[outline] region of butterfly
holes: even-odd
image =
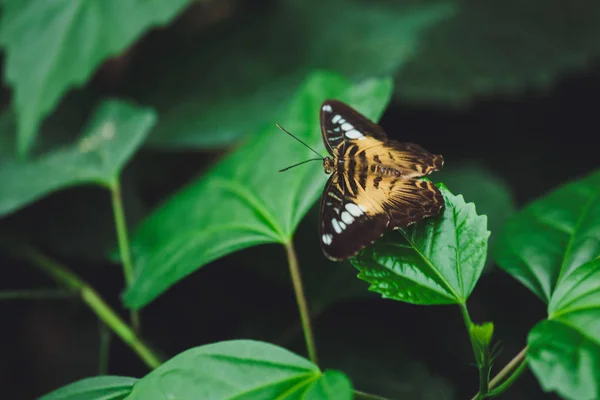
[[[444,206],[444,197],[433,183],[418,179],[442,168],[444,161],[442,156],[433,154],[416,144],[399,142],[388,139],[383,129],[349,106],[337,100],[325,100],[320,109],[320,122],[323,141],[331,157],[323,158],[324,173],[331,174],[322,195],[320,205],[320,237],[322,251],[328,258],[337,261],[354,256],[363,248],[381,237],[386,230],[406,227],[427,217],[438,214]]]
[[[425,218],[439,213],[444,208],[444,198],[433,182],[417,179],[442,168],[444,161],[442,156],[433,154],[416,144],[399,142],[388,139],[382,128],[349,106],[337,100],[324,100],[320,110],[320,123],[323,142],[331,157],[322,157],[313,149],[288,132],[283,130],[321,157],[317,159],[311,159],[284,169],[282,171],[312,160],[322,160],[325,173],[331,175],[326,184],[320,202],[319,234],[322,252],[328,258],[337,262],[356,255],[361,249],[377,240],[388,230],[404,228]]]

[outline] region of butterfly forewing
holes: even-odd
[[[418,145],[389,140],[381,128],[350,107],[336,100],[328,100],[323,103],[320,116],[323,141],[333,158],[334,171],[325,188],[321,201],[320,239],[325,255],[334,260],[344,259],[354,255],[364,247],[376,240],[389,228],[401,228],[438,213],[444,205],[443,196],[431,182],[415,179],[442,168],[443,156],[432,154]]]

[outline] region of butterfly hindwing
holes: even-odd
[[[342,182],[338,179],[338,175],[334,173],[330,178],[327,183],[321,199],[320,216],[320,237],[321,247],[325,255],[332,260],[342,260],[354,255],[364,247],[381,237],[389,223],[389,217],[385,214],[367,214],[366,208],[358,203],[353,198],[348,196]]]

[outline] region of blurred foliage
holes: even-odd
[[[187,350],[173,358],[140,380],[134,387],[127,399],[136,400],[159,400],[170,398],[218,400],[232,398],[245,398],[268,399],[274,398],[311,399],[347,400],[353,399],[351,383],[342,372],[330,370],[321,373],[318,367],[309,361],[280,347],[261,342],[245,340],[220,342]]]
[[[326,178],[317,162],[280,175],[276,170],[314,156],[307,149],[274,127],[276,121],[323,153],[317,110],[324,98],[340,98],[377,122],[392,99],[390,110],[464,110],[491,97],[505,99],[532,92],[540,94],[556,86],[562,77],[583,71],[591,75],[600,51],[600,3],[591,0],[499,1],[483,0],[330,1],[303,0],[100,0],[78,1],[6,0],[1,3],[0,38],[4,59],[0,120],[0,223],[2,238],[24,238],[60,257],[82,261],[85,275],[95,263],[107,264],[115,228],[107,189],[121,190],[132,235],[135,279],[122,298],[127,307],[142,308],[200,268],[224,258],[272,281],[290,286],[283,245],[295,245],[314,317],[352,300],[377,298],[367,291],[368,286],[387,297],[419,304],[466,303],[492,252],[497,264],[546,303],[548,316],[529,332],[527,362],[543,389],[570,399],[600,397],[600,341],[598,279],[600,248],[599,171],[564,186],[515,213],[514,191],[480,154],[460,158],[473,149],[479,153],[489,135],[517,130],[518,119],[489,121],[496,125],[476,139],[469,150],[451,135],[431,133],[431,141],[438,139],[448,165],[431,179],[441,182],[447,205],[444,213],[400,232],[390,233],[354,260],[363,282],[349,262],[332,263],[319,254],[316,230],[319,208],[314,207]],[[344,399],[352,397],[352,386],[345,375],[334,370],[321,371],[315,364],[272,344],[248,341],[226,341],[189,349],[139,380],[112,376],[91,378],[63,387],[43,399],[162,398],[162,390],[197,396],[200,383],[212,396],[277,393],[288,390],[299,398]],[[357,344],[357,349],[340,351],[336,359],[360,385],[394,395],[454,398],[454,386],[409,355],[405,365]],[[274,321],[261,313],[252,322],[274,337],[294,318]],[[514,144],[529,162],[515,164],[545,169],[534,151]],[[490,330],[473,329],[484,351],[488,351]],[[554,169],[587,163],[577,153]],[[368,339],[387,350],[401,341]],[[517,168],[516,174],[537,178],[539,172]],[[288,340],[300,327],[293,325],[281,337]],[[203,321],[204,303],[192,317]],[[401,374],[403,385],[387,388]],[[326,348],[335,350],[335,340],[327,341]],[[462,150],[452,155],[450,144]]]

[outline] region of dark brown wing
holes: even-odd
[[[356,199],[348,196],[343,177],[341,180],[338,174],[334,173],[330,178],[327,183],[321,199],[320,211],[320,240],[323,253],[331,260],[338,261],[351,257],[367,245],[380,238],[389,224],[389,216],[385,214],[368,214],[364,206],[356,202]]]
[[[337,100],[325,100],[322,104],[320,114],[320,122],[323,141],[330,154],[335,155],[338,146],[345,147],[345,142],[350,140],[354,137],[371,137],[382,142],[387,140],[386,135],[382,128],[349,106]],[[353,129],[342,129],[351,126]]]

